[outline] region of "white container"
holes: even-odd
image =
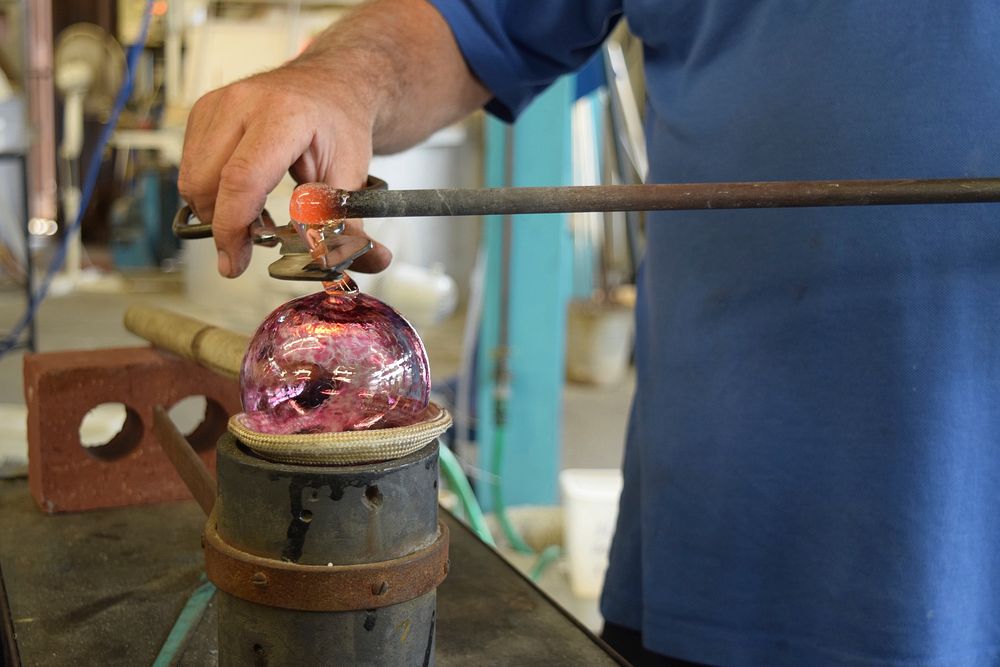
[[[439,323],[454,312],[458,298],[458,288],[455,280],[446,274],[442,265],[436,263],[431,269],[395,260],[377,281],[372,293],[377,297],[390,304],[420,331]]]
[[[613,302],[597,303],[590,300],[571,301],[568,309],[566,367],[567,378],[574,382],[598,385],[607,385],[621,381],[629,366],[634,326],[633,309],[629,306]]]
[[[617,519],[618,504],[623,484],[622,471],[614,469],[565,469],[560,474],[560,482],[564,511],[564,542],[569,568],[571,590],[578,598],[595,599],[600,595],[608,562],[608,554]]]

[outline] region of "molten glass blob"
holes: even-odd
[[[418,422],[429,402],[430,374],[425,349],[413,327],[387,304],[359,292],[351,279],[345,276],[342,281],[325,285],[326,291],[295,299],[279,307],[266,318],[253,337],[242,365],[241,386],[246,425],[258,432],[280,434],[331,432],[402,426]]]
[[[303,183],[294,189],[289,205],[289,216],[295,222],[303,225],[320,226],[344,220],[344,207],[347,197],[345,192],[322,183]]]
[[[327,239],[339,235],[344,221],[344,212],[343,208],[347,195],[342,191],[322,183],[306,183],[296,187],[290,200],[289,211],[292,224],[300,236],[310,249],[311,256],[326,266],[325,257],[327,250],[326,243]]]

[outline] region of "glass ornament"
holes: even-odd
[[[325,290],[287,302],[271,313],[257,329],[244,358],[240,378],[245,426],[262,433],[281,434],[333,432],[404,426],[420,421],[429,403],[430,374],[426,351],[414,328],[390,306],[359,291],[352,278],[344,274],[335,282],[322,283]],[[340,192],[323,184],[305,184],[295,189],[289,211],[293,222],[317,261],[325,256],[328,241],[339,235],[342,222]]]
[[[268,316],[254,335],[244,359],[240,379],[246,426],[262,433],[283,434],[332,432],[403,426],[419,421],[429,402],[430,374],[425,350],[414,328],[389,305],[358,291],[352,279],[346,276],[338,283],[333,283],[323,291],[286,302]]]

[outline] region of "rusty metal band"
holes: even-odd
[[[218,533],[213,515],[206,525],[204,536],[204,551],[207,576],[220,590],[247,601],[272,607],[306,611],[336,612],[379,608],[408,601],[432,591],[442,583],[448,573],[448,529],[439,521],[437,538],[431,545],[401,558],[371,563],[326,566],[298,564],[261,557],[241,551],[226,543]]]

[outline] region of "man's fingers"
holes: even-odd
[[[179,182],[184,184],[187,192],[182,191],[182,196],[202,222],[211,224],[214,220],[217,194],[220,184],[221,171],[242,137],[242,127],[235,131],[226,133],[206,145],[205,161],[197,165],[192,165],[186,177],[179,176]]]
[[[248,225],[260,213],[268,193],[279,183],[287,169],[303,152],[311,137],[311,130],[265,121],[250,124],[235,149],[221,168],[212,221],[214,239],[219,253],[219,272],[228,277],[240,276],[249,262],[250,252]]]
[[[220,170],[239,142],[244,130],[243,124],[218,108],[219,95],[210,94],[196,104],[189,117],[185,135],[183,156],[178,174],[178,187],[181,195],[203,222],[211,224]]]
[[[392,255],[390,250],[379,242],[372,239],[373,244],[373,248],[352,263],[350,269],[356,271],[363,273],[377,273],[387,268],[392,260]]]
[[[183,197],[202,221],[211,224],[219,256],[219,272],[232,278],[243,272],[248,264],[252,247],[248,227],[259,214],[269,193],[289,169],[299,178],[318,179],[344,189],[355,189],[363,183],[367,164],[371,157],[370,127],[360,122],[361,132],[353,132],[356,124],[349,115],[337,112],[337,107],[319,112],[310,105],[315,101],[307,94],[289,99],[289,78],[297,76],[293,70],[282,83],[276,73],[260,75],[205,95],[194,107],[189,118],[178,184]],[[385,246],[377,246],[356,264],[359,271],[379,271],[392,259]],[[364,235],[359,222],[353,233]]]
[[[360,236],[367,238],[373,242],[373,248],[352,263],[350,269],[363,273],[377,273],[387,268],[392,261],[392,253],[388,248],[365,233],[362,219],[348,219],[345,224],[344,234]]]
[[[191,150],[204,139],[204,131],[212,120],[218,105],[218,91],[212,91],[199,98],[192,107],[187,118],[186,127],[183,139],[182,158],[182,167],[195,150]]]

